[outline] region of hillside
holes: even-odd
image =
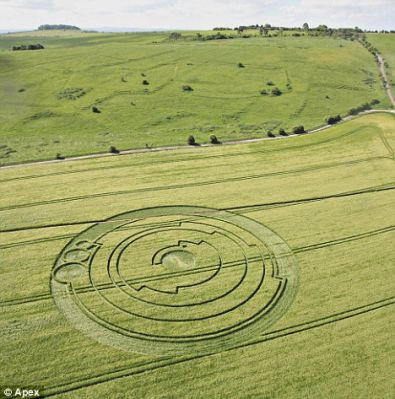
[[[0,36],[0,89],[3,94],[0,99],[0,163],[4,164],[39,159],[53,159],[57,153],[66,156],[107,151],[111,145],[122,149],[181,144],[185,144],[188,136],[193,133],[198,143],[208,142],[210,134],[216,134],[222,141],[266,136],[269,130],[276,134],[280,128],[290,131],[293,127],[302,124],[308,129],[323,124],[327,116],[346,113],[350,110],[374,99],[379,99],[378,108],[387,108],[389,104],[380,82],[378,70],[373,57],[359,43],[325,37],[293,37],[285,32],[283,37],[253,37],[245,39],[199,41],[191,40],[168,40],[169,33],[98,34],[71,31],[44,31]],[[39,52],[12,53],[10,47],[32,43],[41,43],[46,49]],[[182,32],[183,36],[195,37],[197,32]],[[271,94],[276,86],[282,94],[277,96]],[[92,113],[92,106],[97,107],[101,113]],[[182,86],[189,86],[192,90],[184,91]],[[201,32],[206,36],[214,32]]]

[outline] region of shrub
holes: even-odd
[[[245,68],[244,64],[240,62],[238,64],[239,69],[240,68]]]
[[[276,96],[280,96],[282,94],[281,90],[277,87],[273,88],[271,92],[272,94],[272,95]]]
[[[350,115],[355,115],[360,114],[358,113],[368,110],[372,109],[371,104],[367,103],[364,104],[362,104],[362,105],[355,108],[350,109],[349,114]]]
[[[114,146],[111,146],[109,151],[111,152],[109,153],[118,154],[121,152]]]
[[[288,136],[288,135],[284,129],[282,128],[279,129],[279,134],[282,136]]]
[[[193,91],[193,88],[191,86],[187,85],[183,85],[182,88],[183,91],[185,92],[189,92]]]
[[[332,125],[337,123],[341,121],[341,119],[342,119],[340,115],[336,115],[338,116],[331,116],[326,119],[326,123],[329,125]]]
[[[150,83],[149,84],[148,80],[143,80],[142,84],[145,85],[149,85]]]
[[[211,144],[221,144],[217,137],[215,136],[217,135],[212,135],[211,134],[210,139]]]
[[[189,136],[187,141],[188,145],[196,145],[196,141],[193,135],[191,135]]]
[[[182,34],[178,32],[172,32],[169,36],[169,40],[178,40],[182,38]]]
[[[261,90],[260,94],[263,95],[268,95],[268,91],[264,89],[262,90]]]
[[[63,160],[66,158],[59,153],[56,154],[56,159],[59,160]]]
[[[305,130],[303,125],[299,125],[301,126],[297,126],[293,128],[293,133],[296,134],[300,134],[305,133]]]
[[[101,113],[101,112],[96,106],[92,106],[92,112],[95,113]]]
[[[267,135],[270,139],[271,138],[275,137],[275,134],[270,131],[267,133]]]
[[[373,99],[370,103],[372,105],[376,105],[380,103],[381,102],[377,99]]]
[[[17,51],[34,50],[40,50],[44,49],[44,46],[40,44],[28,44],[30,45],[26,45],[14,46],[12,47],[12,51]]]
[[[272,81],[268,81],[267,84],[269,86],[274,86],[274,82]]]
[[[76,100],[86,95],[89,90],[88,89],[80,88],[66,88],[61,92],[57,93],[57,98],[61,100],[65,99],[68,100]]]

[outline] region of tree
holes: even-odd
[[[309,26],[307,22],[306,21],[303,25],[303,30],[308,31],[309,30]]]
[[[276,96],[280,96],[282,94],[281,90],[277,87],[274,87],[271,92],[272,94],[272,95]]]
[[[210,139],[211,144],[221,144],[221,143],[216,136],[217,135],[212,135],[211,134]]]
[[[279,130],[279,134],[282,136],[288,136],[288,135],[285,130],[284,128],[280,128]]]
[[[172,32],[169,36],[169,40],[178,40],[182,38],[182,34],[178,32]]]
[[[341,121],[341,119],[342,119],[340,115],[336,115],[338,116],[331,116],[326,119],[326,123],[329,125],[332,125],[337,123]]]
[[[115,146],[111,146],[109,150],[109,152],[115,154],[119,154],[120,152]]]
[[[300,134],[305,133],[305,130],[303,125],[299,125],[301,126],[297,126],[293,128],[293,133],[296,134]]]
[[[188,145],[196,145],[196,141],[193,135],[190,135],[188,138]]]

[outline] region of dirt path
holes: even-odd
[[[392,92],[392,90],[387,77],[384,61],[382,57],[379,53],[376,53],[376,55],[380,71],[380,73],[383,79],[384,83],[384,87],[391,102],[393,107],[395,107],[395,98]]]
[[[209,144],[202,144],[198,146],[183,145],[171,146],[167,146],[152,148],[134,149],[121,151],[117,154],[107,153],[101,153],[72,157],[61,160],[50,160],[38,161],[27,163],[22,163],[10,165],[0,166],[0,170],[20,168],[28,166],[41,165],[60,163],[66,163],[66,162],[100,158],[136,154],[181,150],[195,150],[204,147],[212,147],[217,145]],[[228,145],[245,144],[270,140],[278,140],[299,137],[303,136],[305,134],[291,134],[287,136],[277,136],[273,138],[269,137],[258,138],[228,141],[222,143],[221,146]],[[361,116],[373,113],[382,113],[382,112],[395,114],[395,110],[370,110],[359,113],[358,115],[348,116],[342,119],[341,123],[361,117]],[[326,130],[337,125],[325,125],[306,132],[309,134]]]

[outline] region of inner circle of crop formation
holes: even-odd
[[[73,238],[58,256],[51,274],[51,290],[56,304],[70,322],[78,329],[100,342],[124,350],[156,355],[215,352],[240,344],[258,336],[285,313],[294,299],[298,286],[298,270],[295,258],[290,248],[279,236],[263,225],[247,217],[226,211],[190,206],[165,206],[136,210],[121,214],[94,225]]]

